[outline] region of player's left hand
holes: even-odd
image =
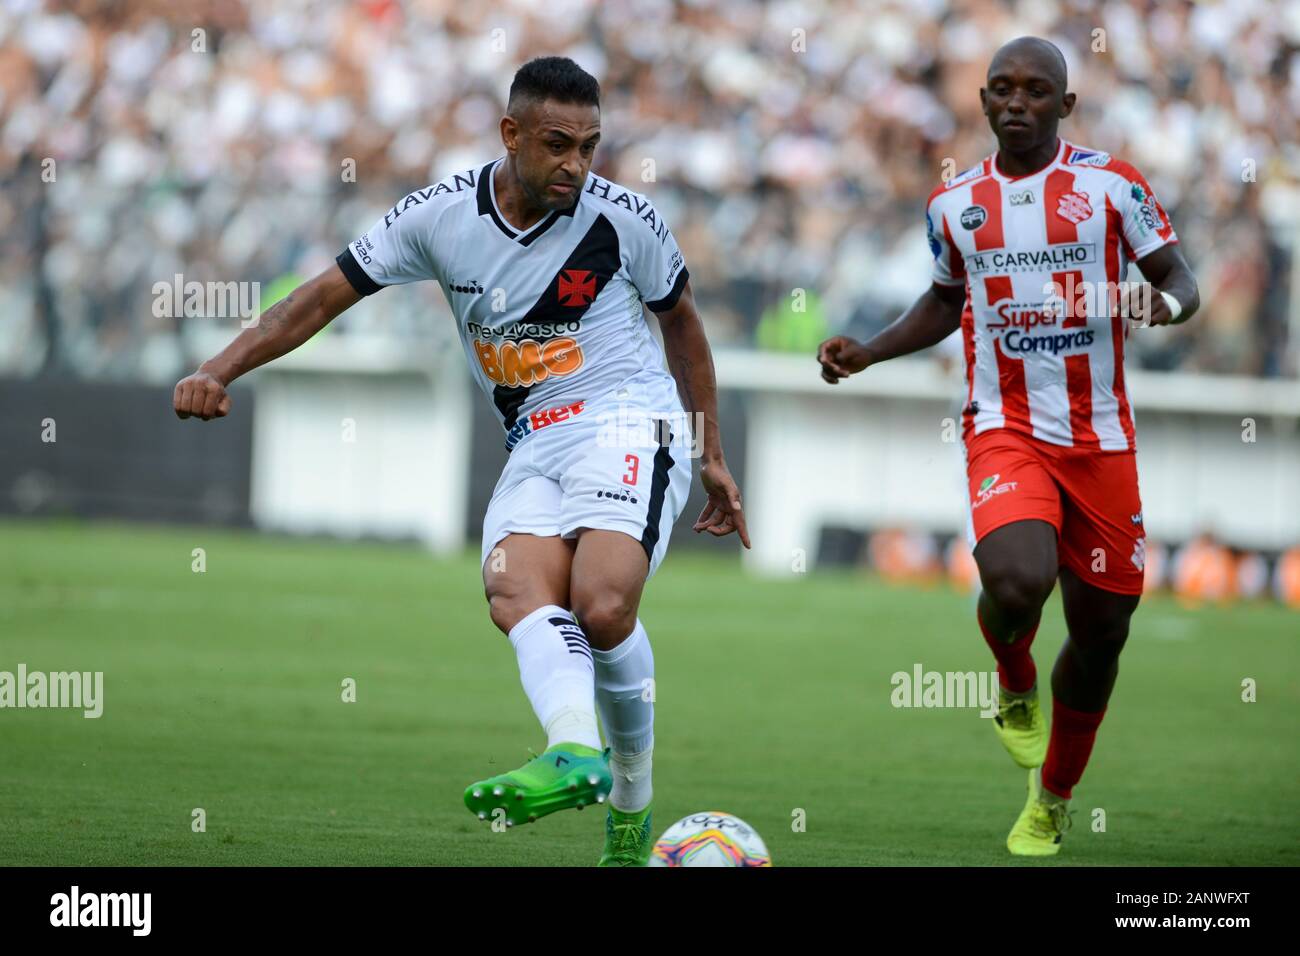
[[[1129,293],[1127,313],[1131,324],[1135,327],[1163,326],[1171,323],[1173,316],[1168,304],[1163,295],[1150,283],[1141,283],[1133,286]]]
[[[745,549],[751,547],[741,503],[740,492],[725,463],[719,460],[701,466],[701,481],[709,499],[693,527],[696,532],[706,531],[720,538],[736,530]]]

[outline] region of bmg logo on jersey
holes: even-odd
[[[562,336],[542,343],[532,339],[513,341],[503,341],[500,345],[475,339],[472,344],[481,368],[490,381],[510,387],[535,385],[551,376],[565,376],[577,371],[585,364],[582,349],[574,339]]]

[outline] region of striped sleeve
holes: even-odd
[[[932,194],[927,204],[926,225],[927,237],[934,260],[932,271],[932,280],[937,284],[949,286],[963,285],[967,277],[963,257],[953,241],[944,213],[935,200],[943,189],[939,189]]]
[[[1134,259],[1140,259],[1166,244],[1178,241],[1168,215],[1159,202],[1147,181],[1135,167],[1121,161],[1113,160],[1104,168],[1117,174],[1120,193],[1114,199],[1121,218],[1122,236]]]

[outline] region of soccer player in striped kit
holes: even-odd
[[[964,344],[966,396],[962,425],[970,500],[970,532],[982,585],[976,620],[998,663],[1001,691],[995,730],[1017,764],[1029,769],[1029,797],[1006,842],[1011,853],[1026,856],[1056,855],[1069,821],[1067,804],[1088,760],[1117,676],[1118,662],[1143,586],[1144,533],[1136,470],[1133,414],[1124,381],[1124,347],[1130,323],[1153,326],[1185,321],[1199,308],[1198,288],[1166,214],[1143,176],[1130,164],[1059,138],[1058,125],[1075,107],[1061,51],[1044,39],[1022,36],[997,50],[980,99],[999,150],[934,190],[927,205],[927,228],[934,261],[931,287],[897,321],[865,344],[840,336],[824,341],[817,356],[829,384],[876,363],[934,345],[960,327]],[[1044,604],[1059,577],[1068,635],[1051,675],[1053,702],[1050,738],[1040,706],[1035,666],[1030,651]],[[1146,283],[1122,284],[1128,263],[1136,263]]]

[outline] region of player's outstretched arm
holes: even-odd
[[[931,287],[900,317],[866,343],[861,343],[847,336],[832,337],[821,344],[818,354],[822,378],[831,385],[876,363],[912,353],[937,344],[958,328],[965,299],[965,285],[944,285],[933,282]]]
[[[1195,278],[1178,244],[1170,242],[1135,262],[1144,277],[1158,294],[1142,297],[1149,301],[1151,312],[1148,325],[1180,324],[1188,320],[1200,306],[1199,291]],[[1164,294],[1171,295],[1181,308],[1176,317]]]
[[[174,411],[183,419],[193,416],[206,420],[227,415],[232,403],[226,387],[238,377],[291,351],[309,339],[336,317],[361,298],[336,263],[329,268],[296,289],[261,315],[255,325],[243,331],[217,356],[203,363],[197,371],[179,382],[174,390]]]
[[[716,382],[711,352],[694,300],[688,279],[675,305],[666,311],[657,313],[663,335],[666,358],[686,410],[699,425],[696,438],[701,444],[701,482],[708,496],[708,502],[693,526],[696,532],[706,531],[715,536],[724,536],[736,530],[745,548],[751,547],[741,502],[740,492],[725,463],[717,417]]]

